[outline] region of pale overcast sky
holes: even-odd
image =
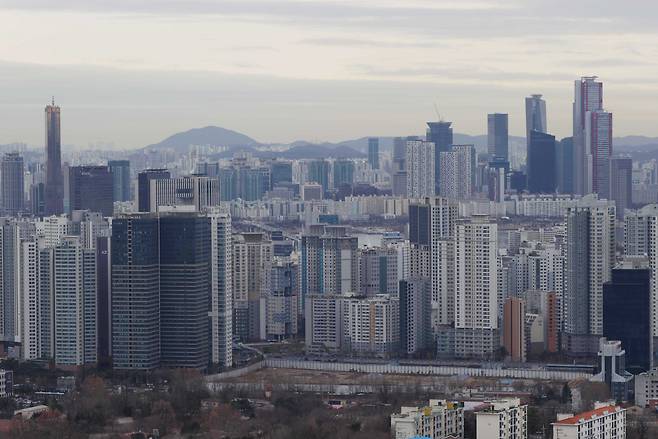
[[[260,141],[285,142],[299,139],[336,141],[369,135],[399,135],[424,132],[424,121],[435,119],[434,103],[445,120],[453,120],[455,132],[485,134],[487,112],[510,112],[510,133],[524,133],[523,97],[541,92],[547,101],[550,132],[559,137],[570,135],[573,80],[583,75],[598,75],[604,82],[605,107],[614,113],[614,135],[640,134],[658,135],[656,119],[658,96],[658,4],[652,1],[574,0],[234,0],[0,0],[0,143],[21,141],[36,145],[43,144],[43,107],[53,94],[62,108],[63,142],[83,146],[111,143],[117,148],[140,147],[178,131],[213,124],[240,131]]]

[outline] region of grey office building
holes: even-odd
[[[138,199],[138,212],[149,212],[151,204],[150,195],[150,181],[154,179],[167,179],[171,178],[170,172],[166,169],[148,169],[141,171],[138,175],[138,187],[137,191]]]
[[[566,137],[556,144],[557,151],[556,153],[557,185],[557,189],[560,194],[570,194],[574,192],[574,181],[573,174],[574,168],[573,164],[574,156],[574,146],[573,137]]]
[[[108,160],[108,166],[113,177],[113,187],[114,201],[127,201],[132,200],[130,178],[130,160]]]
[[[45,200],[45,215],[57,215],[64,212],[64,179],[61,166],[61,147],[60,124],[60,107],[54,105],[54,99],[51,105],[46,106],[45,111],[46,137],[46,171],[45,192],[44,196]]]
[[[8,153],[3,156],[0,168],[0,176],[1,180],[0,185],[1,189],[2,213],[13,217],[24,210],[24,166],[22,156],[18,153]]]
[[[528,145],[527,167],[528,189],[530,193],[543,193],[547,194],[554,193],[557,187],[556,178],[556,142],[554,136],[535,130],[531,130]]]
[[[488,138],[487,136],[488,153],[490,157],[504,158],[505,160],[509,160],[508,145],[508,114],[496,113],[488,114]]]
[[[111,335],[113,367],[119,369],[151,370],[160,366],[160,283],[158,219],[154,216],[144,215],[133,215],[114,218],[112,225],[111,252]]]
[[[208,366],[210,341],[208,312],[210,308],[211,285],[210,242],[210,221],[208,217],[192,214],[175,214],[160,215],[159,225],[160,249],[160,316],[161,362],[163,367],[180,367],[204,369]]]
[[[615,201],[616,207],[617,219],[624,219],[624,210],[632,207],[632,159],[629,157],[616,157],[611,159],[610,180],[610,198]]]

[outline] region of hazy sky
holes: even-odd
[[[0,143],[22,141],[37,145],[43,144],[43,107],[53,94],[62,108],[63,142],[83,146],[111,143],[118,148],[144,146],[181,130],[213,124],[240,131],[260,141],[338,140],[369,135],[399,135],[424,132],[424,121],[435,119],[434,103],[445,120],[453,120],[455,131],[473,134],[486,133],[486,112],[510,112],[510,133],[524,133],[523,97],[541,92],[547,100],[549,131],[559,137],[570,135],[573,80],[582,75],[598,75],[604,82],[605,107],[614,113],[614,135],[641,134],[658,136],[658,4],[648,0],[625,2],[609,0],[239,0],[0,0]]]

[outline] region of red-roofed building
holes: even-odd
[[[597,404],[594,410],[575,415],[558,415],[558,420],[553,425],[553,439],[626,439],[626,409],[607,403],[604,404]]]

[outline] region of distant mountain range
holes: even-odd
[[[287,145],[261,143],[248,136],[238,132],[215,126],[202,127],[175,134],[158,143],[147,146],[143,150],[153,150],[170,149],[180,153],[187,152],[192,145],[227,146],[226,150],[221,153],[210,155],[208,159],[232,158],[236,153],[245,152],[264,159],[276,157],[291,159],[344,158],[362,158],[367,156],[368,137],[364,137],[337,142],[326,142],[318,144],[302,140],[293,142]],[[615,153],[627,154],[637,160],[647,160],[653,158],[658,158],[658,138],[641,136],[616,137],[613,141]],[[478,152],[484,152],[487,148],[487,135],[471,135],[454,133],[454,144],[473,144]],[[393,147],[393,137],[379,137],[380,151],[385,152],[391,152]],[[510,149],[525,148],[525,138],[518,136],[509,136]]]

